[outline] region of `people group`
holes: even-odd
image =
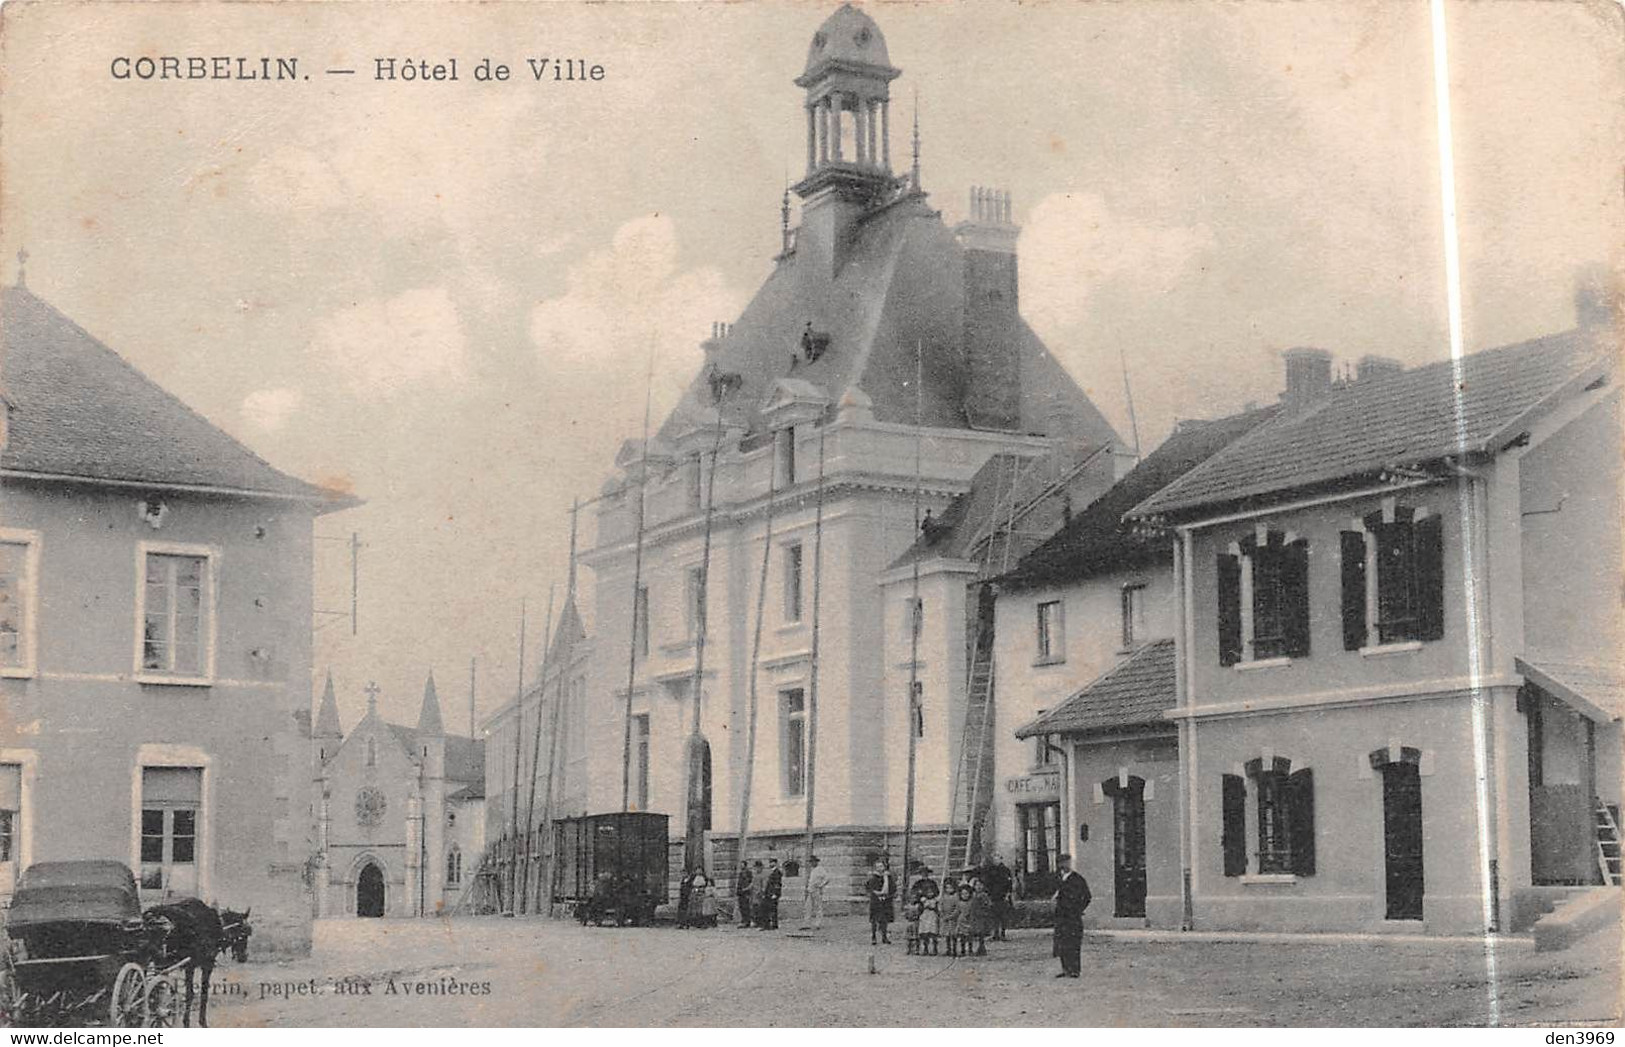
[[[987,941],[1006,941],[1016,877],[997,854],[988,865],[939,879],[919,865],[902,894],[905,950],[911,955],[975,958],[988,956]],[[1092,900],[1087,882],[1071,865],[1069,854],[1057,856],[1059,879],[1056,891],[1052,953],[1062,964],[1058,977],[1081,977],[1082,916]],[[776,857],[740,863],[734,886],[740,928],[777,930],[785,873]],[[718,923],[717,885],[702,868],[687,871],[679,882],[678,927],[715,928]],[[898,885],[886,861],[877,859],[865,884],[872,945],[891,945],[890,926],[895,921]],[[816,856],[809,859],[803,887],[803,929],[821,928],[831,878]]]

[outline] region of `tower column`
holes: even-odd
[[[889,98],[880,102],[881,128],[881,143],[882,165],[889,173],[891,166],[889,144],[890,139],[889,126]]]
[[[830,121],[828,103],[828,99],[824,98],[815,103],[815,107],[818,139],[817,160],[820,166],[828,163],[830,158],[829,141],[829,131]]]
[[[871,99],[868,103],[867,126],[869,134],[868,151],[871,165],[877,164],[877,157],[879,153],[878,112],[880,105],[879,101]]]
[[[861,165],[868,163],[867,136],[867,115],[865,100],[854,94],[851,98],[854,116],[855,159]]]
[[[830,129],[832,141],[831,159],[838,163],[843,161],[843,135],[842,130],[843,118],[842,111],[843,105],[835,95],[830,95],[826,103],[829,107],[832,123]]]
[[[815,107],[810,104],[805,107],[807,119],[807,170],[810,175],[817,166],[817,120]]]

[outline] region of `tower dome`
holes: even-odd
[[[891,70],[885,39],[878,26],[871,17],[846,2],[831,15],[815,33],[810,44],[803,78],[812,78],[830,64],[857,65]]]

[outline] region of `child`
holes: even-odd
[[[905,922],[906,955],[916,955],[920,953],[920,930],[922,907],[917,890],[911,890],[902,912]]]
[[[939,901],[939,891],[934,880],[926,879],[920,885],[920,906],[921,910],[919,928],[922,955],[938,955],[939,919],[940,908]]]
[[[960,919],[960,904],[957,882],[953,877],[944,879],[943,891],[939,905],[939,918],[940,932],[946,943],[946,957],[957,957],[959,917]]]
[[[994,912],[993,901],[984,884],[977,880],[974,884],[967,911],[967,948],[973,938],[975,945],[975,956],[986,957],[985,939],[994,930]]]
[[[955,931],[956,935],[955,949],[958,955],[966,957],[971,956],[970,945],[972,934],[971,918],[972,914],[973,890],[971,883],[967,882],[959,887],[956,909]]]

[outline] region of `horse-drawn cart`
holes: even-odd
[[[0,1024],[33,1026],[87,1023],[129,1027],[173,1025],[176,1014],[175,986],[169,975],[186,964],[185,959],[165,968],[165,930],[143,916],[134,878],[126,865],[111,861],[68,861],[35,864],[24,873],[5,916],[5,938],[0,941]]]

